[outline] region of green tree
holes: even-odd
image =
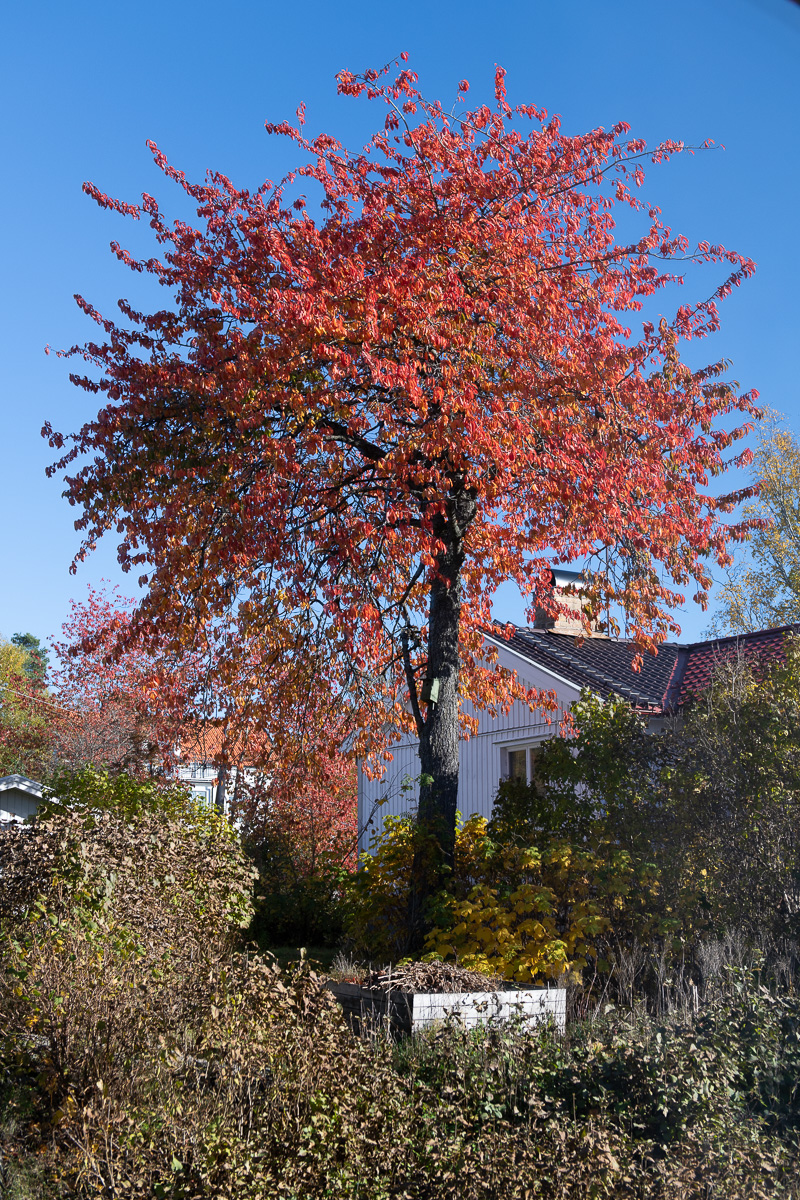
[[[49,656],[47,650],[42,646],[39,638],[29,632],[24,634],[18,632],[12,636],[11,643],[23,651],[25,658],[22,669],[25,675],[33,682],[44,683],[46,676]]]
[[[20,640],[33,635],[15,635],[10,642],[0,636],[0,776],[16,773],[39,778],[50,763],[49,738],[45,709],[40,703],[44,680],[28,673],[29,655],[26,646],[20,644]]]
[[[762,527],[754,530],[746,554],[728,574],[719,596],[720,606],[711,629],[718,634],[745,632],[761,628],[778,626],[800,621],[800,442],[783,424],[780,414],[771,412],[761,425],[753,469],[760,486],[759,496],[744,507],[744,516],[763,522]]]
[[[648,734],[643,723],[624,701],[603,702],[587,695],[574,708],[575,736],[553,739],[538,756],[536,783],[513,791],[501,789],[492,824],[496,836],[515,827],[538,843],[548,830],[590,840],[609,839],[640,863],[655,862],[661,881],[661,910],[667,922],[679,922],[687,935],[730,928],[796,935],[800,913],[800,639],[787,637],[783,663],[753,663],[734,653],[721,662],[710,684],[661,734]]]
[[[0,687],[5,691],[11,685],[14,678],[23,674],[25,667],[25,653],[13,640],[9,642],[0,634]]]
[[[614,696],[605,702],[588,691],[572,706],[573,735],[546,740],[537,750],[534,779],[529,785],[508,779],[500,784],[490,825],[493,837],[521,845],[537,845],[552,835],[582,841],[594,837],[612,837],[630,846],[641,840],[643,786],[652,776],[655,743],[647,733],[645,724],[626,702]]]
[[[661,766],[661,785],[676,904],[720,930],[730,927],[797,936],[800,911],[800,639],[787,637],[784,663],[755,665],[734,654],[720,665],[710,685],[687,711],[684,721],[669,733]]]

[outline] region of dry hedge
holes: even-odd
[[[174,1200],[320,1200],[333,1196],[353,1200],[578,1200],[588,1196],[654,1200],[796,1196],[790,1143],[765,1137],[761,1125],[724,1105],[666,1149],[599,1107],[583,1115],[560,1098],[542,1065],[567,1089],[587,1077],[560,1046],[506,1027],[476,1034],[446,1027],[399,1050],[382,1041],[363,1042],[352,1036],[324,982],[305,963],[285,974],[272,961],[238,951],[234,932],[248,909],[249,869],[234,840],[151,814],[131,820],[87,812],[67,814],[0,838],[0,1057],[6,1113],[17,1122],[10,1149],[40,1165],[31,1197],[168,1197]],[[614,1043],[590,1052],[601,1087]],[[0,1164],[0,1186],[21,1187]],[[425,964],[427,984],[442,967]]]

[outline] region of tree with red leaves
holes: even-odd
[[[718,328],[718,301],[754,269],[749,259],[706,242],[693,249],[638,197],[646,160],[657,164],[685,149],[679,141],[648,148],[623,125],[569,137],[543,109],[507,103],[503,70],[497,70],[494,105],[444,107],[421,96],[413,72],[399,63],[396,70],[338,75],[338,93],[379,103],[387,116],[364,150],[351,153],[330,136],[305,137],[303,107],[296,126],[267,124],[268,133],[292,140],[305,161],[285,179],[250,193],[216,172],[194,185],[151,143],[156,163],[197,207],[198,224],[169,223],[150,194],[138,205],[112,199],[91,183],[84,188],[102,207],[151,223],[161,255],[139,262],[116,242],[112,250],[134,272],[149,272],[171,296],[163,310],[147,314],[120,300],[121,323],[77,299],[106,337],[68,351],[91,364],[73,382],[106,400],[98,416],[68,440],[45,425],[44,433],[63,454],[51,471],[66,471],[69,500],[82,509],[83,554],[109,529],[121,530],[120,561],[149,584],[131,624],[175,648],[201,630],[232,693],[250,686],[248,714],[273,730],[313,687],[333,694],[360,731],[351,748],[374,761],[400,730],[420,739],[420,822],[434,837],[444,862],[452,859],[458,784],[458,741],[474,725],[473,707],[507,707],[515,696],[545,705],[493,662],[483,637],[497,586],[512,579],[530,607],[555,607],[549,588],[551,564],[582,560],[589,581],[586,623],[621,606],[642,651],[653,651],[676,625],[670,612],[688,583],[705,604],[711,560],[729,562],[727,544],[747,531],[722,519],[740,497],[714,498],[708,485],[726,466],[725,451],[750,425],[727,429],[718,420],[731,412],[757,415],[754,395],[738,395],[718,364],[697,371],[682,362],[679,347]],[[725,275],[710,298],[632,331],[628,323],[657,292],[681,280],[686,262],[725,264]],[[642,221],[639,237],[616,240],[615,204]]]
[[[238,786],[234,804],[236,815],[240,817],[246,838],[256,846],[262,841],[279,839],[286,847],[299,877],[313,875],[323,859],[351,870],[355,868],[358,835],[357,818],[357,779],[355,765],[351,757],[342,751],[329,756],[318,754],[311,738],[298,742],[291,758],[262,753],[255,769],[247,759],[250,770],[243,773],[243,782]]]
[[[52,690],[50,732],[53,760],[74,767],[91,765],[138,774],[162,773],[173,768],[176,745],[197,700],[198,674],[195,663],[149,653],[126,639],[135,602],[120,595],[118,587],[108,591],[90,588],[86,602],[72,601],[69,617],[62,627],[62,639],[52,642],[55,661],[50,678]]]

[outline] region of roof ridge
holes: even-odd
[[[719,644],[772,636],[790,631],[795,634],[800,633],[800,622],[793,622],[781,626],[726,635],[715,638],[703,639],[696,642],[687,644],[685,648],[690,651],[703,647],[711,647]]]

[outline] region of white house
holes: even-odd
[[[640,672],[631,668],[637,650],[632,641],[595,635],[580,637],[580,622],[565,615],[554,620],[537,612],[534,627],[517,627],[508,641],[499,630],[485,637],[496,649],[499,664],[516,672],[526,686],[555,693],[559,710],[545,716],[516,701],[507,714],[494,717],[465,704],[478,718],[478,732],[459,746],[459,809],[464,817],[477,814],[489,817],[500,780],[504,778],[531,779],[533,750],[546,739],[558,734],[561,716],[586,688],[603,699],[616,694],[629,701],[654,731],[693,694],[707,685],[714,667],[732,652],[768,659],[781,659],[787,633],[798,633],[800,625],[684,645],[665,642],[656,656],[645,655]],[[418,801],[418,740],[406,734],[390,747],[393,757],[382,779],[370,780],[360,768],[358,776],[358,802],[359,850],[366,850],[386,815],[400,815],[412,809]],[[553,572],[553,583],[560,603],[571,603],[569,595],[558,594],[564,586],[579,587],[580,576],[566,572]],[[576,609],[580,599],[572,595],[572,608]]]
[[[176,777],[189,785],[193,799],[210,806],[216,806],[221,813],[231,816],[231,803],[237,791],[237,778],[243,785],[254,784],[258,772],[248,764],[246,743],[238,741],[226,745],[222,727],[217,722],[209,721],[190,731],[181,740],[177,753]],[[228,759],[228,766],[223,769],[219,764]]]

